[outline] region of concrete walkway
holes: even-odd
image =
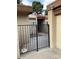
[[[24,55],[21,55],[20,59],[61,59],[61,55],[60,50],[56,49],[44,48],[38,51],[39,52],[35,51],[31,52],[23,54]]]

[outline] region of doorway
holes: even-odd
[[[38,32],[42,32],[43,28],[43,25],[44,19],[38,19]]]

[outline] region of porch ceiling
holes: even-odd
[[[31,6],[21,5],[17,5],[17,15],[27,15],[31,13],[32,13],[32,7]]]

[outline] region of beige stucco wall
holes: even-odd
[[[17,19],[17,24],[20,25],[26,25],[33,24],[33,21],[35,24],[36,20],[36,19],[31,20],[33,19],[30,20],[29,16],[25,15],[26,16],[18,16]]]
[[[61,15],[57,15],[59,16],[56,16],[56,44],[57,48],[61,49]]]
[[[49,11],[48,12],[48,20],[49,28],[50,34],[49,32],[50,36],[50,48],[55,48],[56,47],[55,43],[56,35],[56,23],[55,25],[56,21],[55,19],[56,19],[52,10],[51,10]]]
[[[59,15],[55,16],[53,12],[53,10],[49,10],[48,13],[48,21],[50,33],[50,48],[57,48],[61,49],[61,15]]]
[[[28,16],[17,16],[17,24],[20,25],[26,25],[28,22]]]
[[[29,18],[29,22],[33,23],[34,21],[34,24],[37,24],[37,19],[36,15],[34,15],[30,14],[28,18]]]

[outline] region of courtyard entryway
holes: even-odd
[[[43,28],[41,28],[43,29],[39,28],[43,31],[39,32],[38,29],[38,25],[33,24],[31,25],[18,25],[18,29],[19,39],[19,43],[20,53],[24,54],[23,53],[31,52],[35,50],[35,51],[39,51],[40,49],[45,48],[50,46],[49,35],[49,29],[47,28],[49,28],[48,24],[42,24]]]

